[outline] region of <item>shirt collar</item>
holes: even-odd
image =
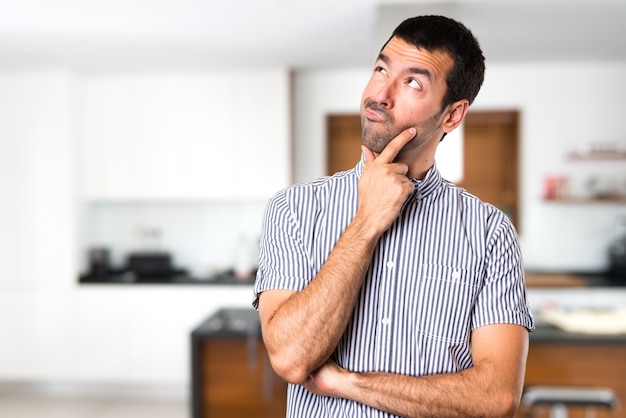
[[[412,178],[411,181],[415,184],[415,189],[412,198],[420,200],[427,196],[440,187],[443,181],[442,177],[436,166],[435,162],[432,167],[427,172],[424,178],[420,180]],[[362,154],[361,158],[354,169],[357,177],[360,177],[363,171],[365,160]]]

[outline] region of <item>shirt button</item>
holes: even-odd
[[[383,318],[382,320],[382,324],[387,325],[390,323],[390,319],[388,318]]]
[[[455,280],[458,280],[459,279],[461,275],[459,271],[454,271],[452,274],[452,278]]]
[[[386,265],[388,269],[393,269],[395,265],[396,264],[392,261],[388,261],[386,264]]]

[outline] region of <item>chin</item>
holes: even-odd
[[[362,143],[369,149],[375,153],[380,154],[393,138],[387,135],[373,134],[368,134],[367,130],[364,130],[362,134]]]
[[[384,149],[389,142],[383,143],[380,142],[380,141],[372,143],[373,142],[369,141],[363,140],[362,143],[369,149],[373,152],[377,154],[380,154]]]

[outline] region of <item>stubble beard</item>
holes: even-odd
[[[395,126],[395,118],[382,106],[371,100],[366,100],[364,103],[364,109],[371,109],[384,114],[385,122],[370,122],[362,111],[361,114],[362,142],[365,146],[375,153],[380,154],[390,141],[400,133],[402,130]]]
[[[408,124],[401,126],[395,126],[395,118],[384,109],[370,101],[366,101],[363,105],[367,108],[373,108],[385,114],[386,118],[385,122],[371,122],[361,112],[362,143],[368,148],[376,154],[380,154],[390,141],[402,132],[412,126],[416,128],[417,132],[415,136],[401,150],[398,155],[410,150],[420,147],[426,143],[431,139],[432,133],[436,128],[442,112],[439,112],[427,120],[423,125],[419,126]]]

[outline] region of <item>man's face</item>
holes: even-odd
[[[402,131],[412,126],[417,129],[417,134],[404,148],[402,152],[417,148],[433,140],[439,141],[443,133],[441,126],[442,113],[441,104],[447,88],[446,77],[452,66],[452,59],[448,54],[439,51],[431,52],[420,50],[395,36],[385,46],[376,62],[373,74],[363,92],[361,105],[362,143],[376,153],[380,153],[389,142]]]

